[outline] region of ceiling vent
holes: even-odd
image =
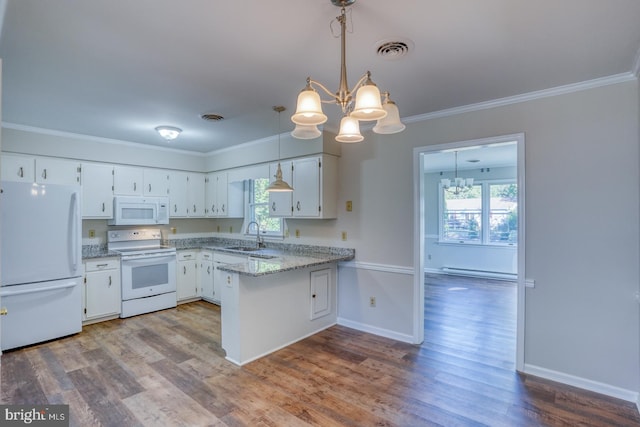
[[[407,55],[409,51],[413,49],[413,44],[410,40],[402,39],[397,39],[393,40],[387,40],[379,41],[376,45],[376,49],[377,55],[384,58],[389,60],[393,60],[401,58]]]
[[[220,121],[224,119],[224,117],[220,115],[216,114],[202,114],[201,117],[203,120],[210,121]]]

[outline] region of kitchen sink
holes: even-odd
[[[224,249],[230,250],[246,252],[250,252],[257,251],[261,250],[262,248],[251,247],[235,246],[233,247],[227,247]]]

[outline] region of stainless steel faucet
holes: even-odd
[[[258,250],[261,246],[261,242],[259,225],[260,224],[255,221],[251,221],[248,225],[246,231],[247,235],[250,231],[250,228],[252,224],[255,224],[256,228],[256,247]]]

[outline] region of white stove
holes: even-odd
[[[124,318],[177,306],[176,283],[176,248],[161,245],[161,231],[156,229],[129,229],[108,231],[108,249],[121,254],[122,303],[120,317]]]

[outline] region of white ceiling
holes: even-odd
[[[288,107],[281,117],[282,131],[293,129],[289,118],[295,108],[296,97],[308,75],[337,91],[339,72],[339,40],[331,36],[330,23],[340,12],[329,0],[245,0],[223,1],[199,0],[0,0],[0,7],[6,6],[0,41],[0,55],[3,59],[3,119],[5,123],[203,152],[276,135],[279,121],[271,106],[280,105]],[[636,0],[359,0],[351,7],[352,33],[347,34],[347,64],[351,86],[368,69],[380,89],[390,91],[403,118],[608,76],[636,72],[640,42],[640,1]],[[376,56],[377,41],[388,40],[410,40],[413,46],[408,55],[394,61]],[[168,144],[153,130],[157,125],[173,125],[185,130],[175,142]],[[326,105],[327,129],[335,130],[339,119],[337,106]],[[206,122],[199,117],[204,113],[215,113],[226,117],[222,122]]]
[[[464,170],[501,167],[516,167],[517,163],[517,141],[493,144],[489,144],[432,152],[425,154],[423,159],[425,173],[443,172],[455,170],[456,162],[456,151],[457,153],[457,164],[458,170]]]

